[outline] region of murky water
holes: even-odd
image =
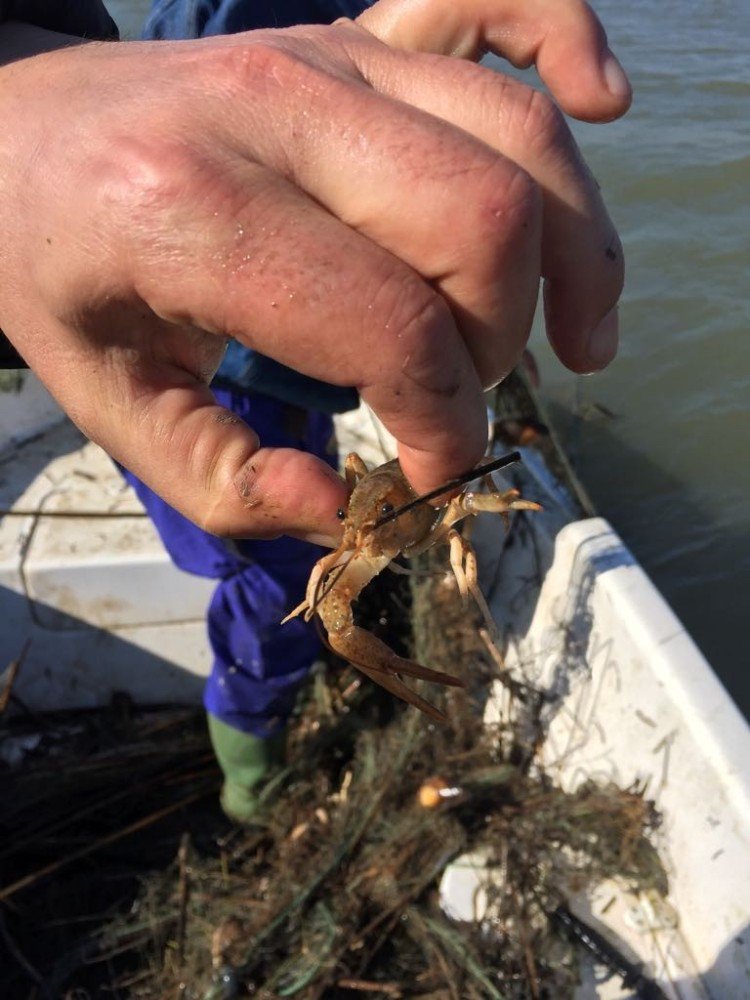
[[[563,424],[569,450],[597,505],[621,533],[684,622],[742,708],[750,712],[750,296],[750,3],[743,0],[636,0],[628,4],[605,0],[595,4],[635,86],[634,107],[623,121],[607,127],[575,126],[576,135],[605,193],[625,245],[628,271],[621,313],[622,351],[608,372],[586,379],[565,378],[540,336],[536,338],[547,391]],[[602,403],[616,415],[610,419],[599,416],[591,403]]]
[[[747,293],[750,269],[750,4],[747,0],[600,0],[595,3],[637,92],[633,109],[624,121],[605,127],[575,125],[577,137],[604,190],[627,250],[628,280],[621,313],[623,342],[620,358],[607,373],[583,380],[564,375],[537,332],[535,343],[549,397],[575,463],[600,509],[616,526],[686,624],[738,702],[750,711],[750,423],[750,306]],[[126,33],[134,35],[149,3],[128,1],[108,5]],[[615,415],[608,418],[594,404],[601,404]]]

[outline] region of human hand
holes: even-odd
[[[530,0],[521,18],[510,3],[464,2],[457,19],[442,16],[450,4],[388,0],[353,25],[300,28],[178,43],[129,43],[80,46],[13,63],[0,70],[0,192],[4,290],[0,299],[0,325],[80,427],[180,511],[214,533],[270,537],[285,532],[307,537],[336,537],[344,486],[323,464],[296,451],[262,448],[253,433],[214,403],[208,386],[228,335],[312,376],[358,388],[399,441],[403,469],[417,489],[428,488],[477,461],[487,440],[482,390],[512,368],[526,341],[542,271],[548,279],[547,314],[552,342],[565,364],[577,371],[598,368],[615,352],[611,342],[597,358],[587,352],[588,336],[617,301],[623,276],[617,236],[562,118],[549,101],[524,85],[461,60],[388,48],[371,31],[410,49],[493,48],[520,64],[534,58],[558,100],[578,117],[606,120],[627,109],[629,91],[607,91],[602,32],[589,8],[573,0]]]

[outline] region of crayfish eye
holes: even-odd
[[[380,511],[380,516],[386,516],[392,513],[394,509],[393,504],[386,502],[381,505]]]
[[[339,520],[345,520],[346,514],[345,510],[342,508],[338,508],[336,512],[336,515]]]

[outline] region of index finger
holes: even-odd
[[[596,122],[608,121],[623,115],[631,103],[632,93],[627,76],[608,45],[605,30],[590,6],[581,0],[463,0],[381,0],[357,18],[357,23],[394,48],[448,55],[476,60],[490,50],[521,69],[533,64],[563,110],[579,119]]]

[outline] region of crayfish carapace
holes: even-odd
[[[311,572],[304,601],[285,618],[284,622],[301,613],[308,621],[317,613],[325,628],[331,648],[381,686],[441,722],[444,715],[403,683],[402,675],[462,688],[461,680],[397,655],[380,639],[354,624],[352,604],[365,586],[398,556],[413,557],[444,541],[450,548],[450,563],[463,598],[470,592],[480,599],[477,583],[476,557],[470,545],[454,527],[461,519],[484,511],[499,513],[507,520],[509,510],[540,510],[540,505],[520,498],[517,489],[499,493],[488,473],[498,462],[460,478],[461,482],[481,478],[488,490],[482,493],[463,490],[442,508],[436,508],[427,500],[454,487],[456,481],[424,497],[418,497],[402,473],[397,459],[370,471],[356,452],[346,457],[345,478],[351,491],[347,510],[339,512],[345,523],[341,546],[318,561]]]

